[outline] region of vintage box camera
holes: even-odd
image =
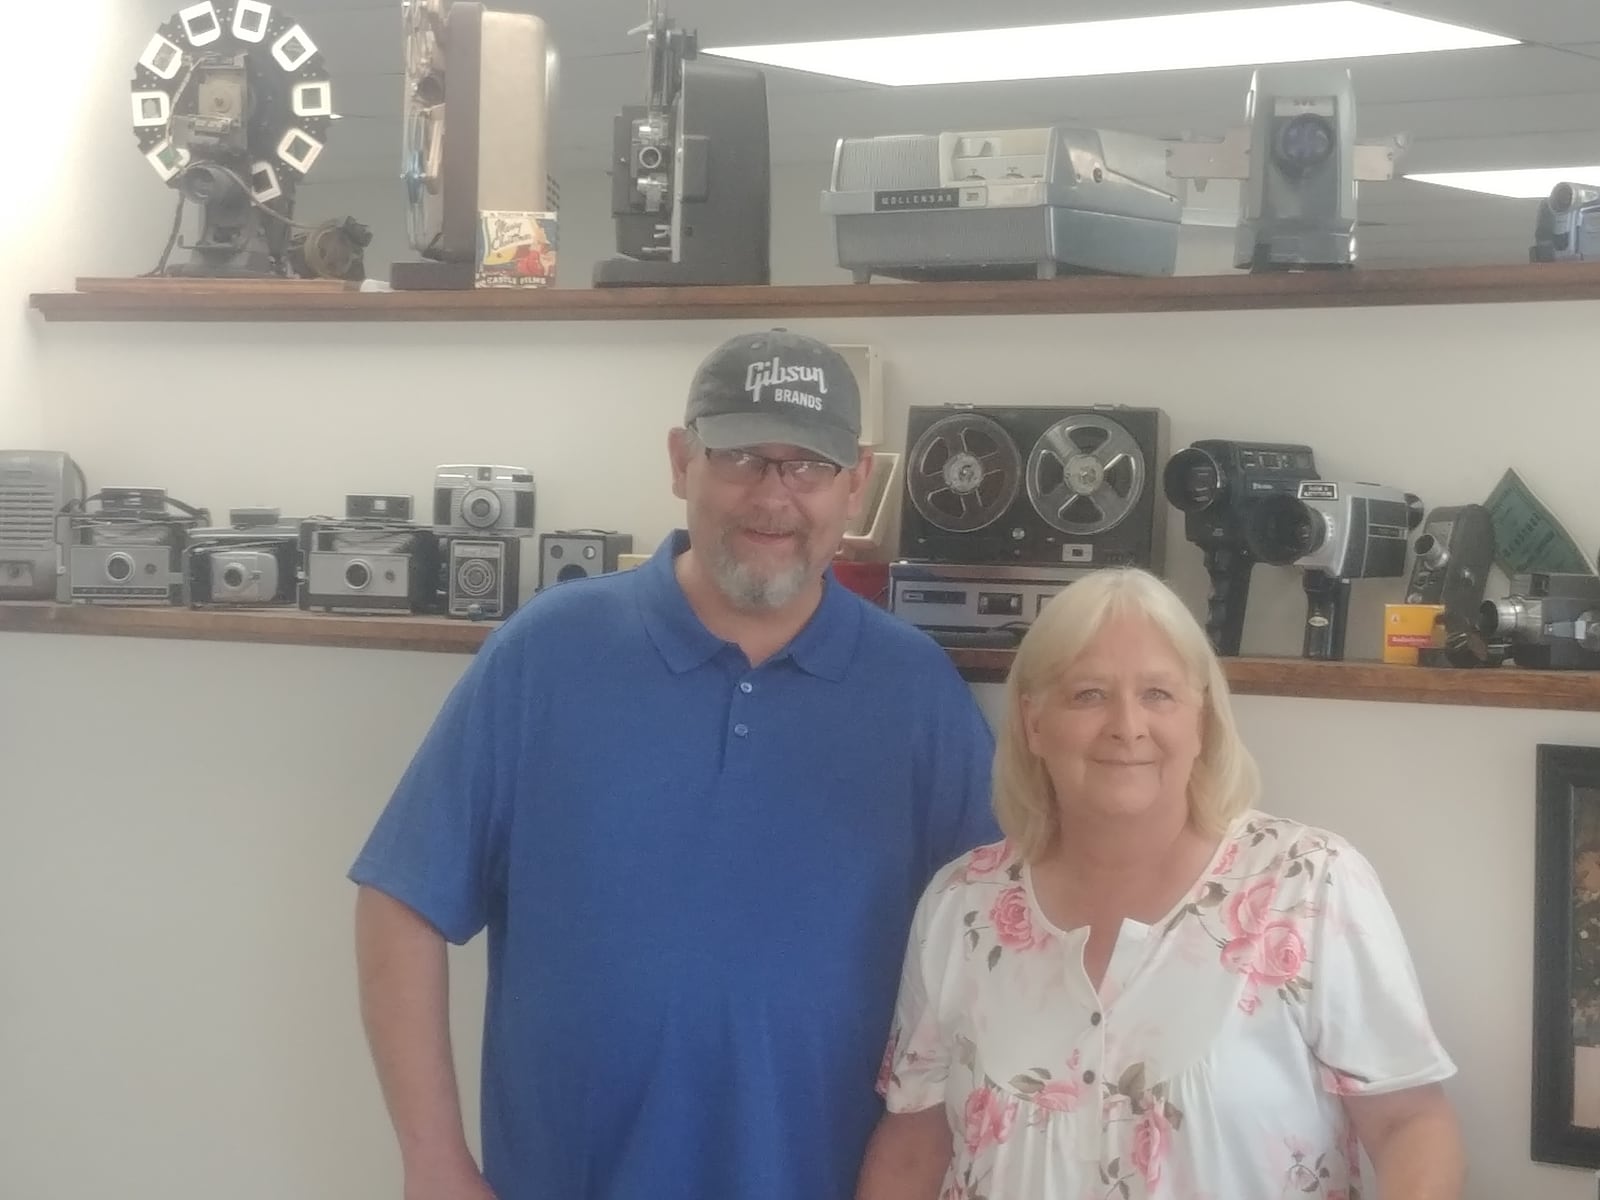
[[[1253,508],[1245,533],[1252,553],[1263,563],[1301,567],[1308,606],[1303,645],[1304,658],[1342,660],[1351,579],[1404,576],[1410,534],[1421,522],[1424,508],[1417,496],[1396,489],[1369,484],[1310,480],[1299,483],[1296,494],[1267,497]]]
[[[184,580],[186,600],[191,607],[220,606],[285,606],[297,604],[299,565],[299,521],[283,522],[278,510],[231,509],[229,526],[193,530],[184,553]]]
[[[58,520],[58,536],[65,556],[65,571],[58,577],[57,598],[62,603],[78,602],[107,605],[181,605],[183,590],[183,554],[190,531],[209,522],[209,512],[172,500],[159,488],[112,488],[66,506]]]
[[[299,593],[299,608],[374,614],[435,612],[438,607],[438,541],[432,530],[404,523],[309,520],[301,523],[299,543],[303,572]]]
[[[520,604],[520,560],[521,538],[483,538],[450,536],[439,540],[445,615],[478,620],[498,620],[509,616]]]
[[[0,600],[48,600],[56,598],[61,557],[56,518],[68,505],[83,502],[87,489],[82,469],[63,451],[0,450]]]
[[[1529,257],[1532,262],[1585,261],[1600,257],[1600,187],[1567,182],[1556,184],[1547,198],[1540,202],[1535,221],[1534,245],[1530,248]]]
[[[539,539],[539,571],[538,586],[541,591],[560,582],[614,572],[618,569],[619,555],[633,552],[633,539],[631,534],[595,529],[582,529],[542,534]]]
[[[503,533],[530,534],[534,526],[535,487],[532,475],[526,468],[508,466],[446,465],[437,467],[434,494],[434,529],[441,533],[452,531],[484,534]]]
[[[1600,578],[1588,574],[1530,573],[1511,577],[1511,595],[1501,600],[1486,600],[1481,604],[1478,631],[1484,638],[1507,643],[1509,656],[1517,666],[1535,669],[1600,669]]]
[[[1245,535],[1253,508],[1267,496],[1295,496],[1302,481],[1318,479],[1313,451],[1306,445],[1250,443],[1219,439],[1203,439],[1173,455],[1164,469],[1163,483],[1167,501],[1184,514],[1186,539],[1202,549],[1211,586],[1206,632],[1218,654],[1233,656],[1240,652],[1251,574],[1256,561]]]

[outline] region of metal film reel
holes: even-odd
[[[1018,494],[1022,472],[1021,456],[1013,440],[997,422],[977,413],[963,413],[938,420],[920,436],[909,454],[906,479],[910,498],[917,511],[933,525],[948,532],[965,533],[985,528],[1006,512]]]
[[[1039,438],[1029,455],[1025,477],[1028,498],[1042,519],[1064,534],[1088,538],[1115,528],[1132,512],[1145,487],[1148,466],[1137,440],[1118,422],[1098,414],[1087,412],[1058,421]]]

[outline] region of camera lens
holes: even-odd
[[[118,552],[108,556],[105,566],[105,572],[108,578],[115,582],[121,583],[129,580],[134,572],[134,562],[128,554]]]
[[[1274,146],[1274,157],[1282,168],[1291,173],[1298,174],[1304,173],[1319,165],[1331,156],[1336,142],[1335,130],[1327,118],[1313,113],[1301,113],[1291,119],[1279,129]]]
[[[639,149],[637,158],[639,166],[646,170],[656,170],[662,165],[663,157],[660,147],[652,145],[646,145]]]
[[[241,565],[236,563],[227,565],[222,574],[222,579],[225,586],[232,589],[237,589],[243,586],[245,579],[245,571]]]
[[[1215,502],[1223,489],[1222,474],[1215,460],[1205,451],[1190,447],[1175,454],[1169,461],[1164,471],[1164,489],[1169,502],[1180,511],[1188,512],[1203,510]]]
[[[495,582],[495,571],[489,564],[480,559],[472,559],[462,564],[457,573],[457,581],[458,591],[466,596],[481,597],[487,595],[493,590]]]
[[[493,492],[482,489],[475,489],[463,497],[461,507],[462,518],[465,523],[475,528],[486,528],[492,526],[500,515],[500,500]]]
[[[344,575],[347,586],[354,590],[363,590],[370,585],[372,578],[372,571],[368,564],[360,560],[355,560],[347,565]]]
[[[1260,561],[1273,565],[1289,565],[1306,556],[1320,546],[1326,535],[1325,524],[1321,515],[1294,496],[1281,494],[1263,498],[1251,509],[1246,531],[1247,540],[1251,550]]]

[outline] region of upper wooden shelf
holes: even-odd
[[[1368,269],[1156,278],[1072,277],[1036,281],[740,287],[557,288],[546,290],[363,292],[344,284],[282,280],[79,279],[76,291],[35,293],[29,303],[49,321],[542,321],[880,317],[1102,313],[1461,304],[1600,299],[1600,261],[1415,269]]]
[[[289,609],[238,611],[145,607],[118,608],[42,603],[0,603],[0,633],[49,633],[473,654],[496,625],[437,617],[328,615]],[[1299,659],[1241,658],[1224,661],[1231,687],[1237,694],[1575,711],[1600,711],[1600,672],[1540,672],[1507,668],[1460,670],[1401,667],[1368,662],[1318,663]],[[964,676],[973,683],[1002,681],[1013,657],[1010,650],[953,649],[949,653]]]

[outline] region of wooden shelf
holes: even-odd
[[[473,654],[496,625],[436,617],[327,615],[288,609],[252,611],[192,610],[181,608],[120,608],[42,603],[0,603],[0,633],[68,634]],[[1319,663],[1292,658],[1239,658],[1225,663],[1230,684],[1237,694],[1494,707],[1600,712],[1600,672],[1542,672],[1506,668],[1459,670],[1401,667],[1369,662]],[[952,648],[950,655],[964,676],[972,682],[1000,682],[1011,664],[1011,650]]]
[[[369,322],[374,321],[554,321],[881,317],[1110,313],[1493,303],[1600,299],[1600,261],[1411,269],[1374,269],[1155,278],[1073,277],[1036,281],[742,287],[559,288],[546,290],[362,292],[343,285],[310,287],[299,281],[79,279],[76,291],[33,294],[29,303],[49,321]]]

